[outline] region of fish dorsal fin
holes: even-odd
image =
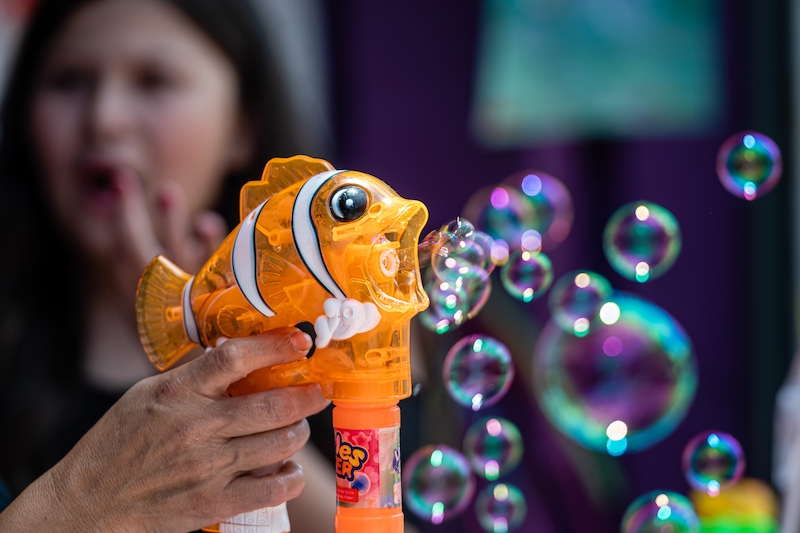
[[[326,171],[334,170],[333,166],[325,160],[299,155],[288,158],[273,158],[266,165],[260,181],[249,182],[243,186],[240,196],[240,221],[244,219],[253,209],[277,193],[289,187],[294,184]]]

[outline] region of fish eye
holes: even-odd
[[[336,220],[343,222],[351,222],[356,220],[363,216],[367,210],[369,202],[368,194],[360,187],[352,185],[348,185],[340,188],[333,193],[330,204],[330,209],[333,216]]]

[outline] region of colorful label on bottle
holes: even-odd
[[[335,428],[336,448],[336,477],[338,505],[351,508],[387,508],[398,507],[402,505],[399,437],[400,426],[376,429],[351,429]]]

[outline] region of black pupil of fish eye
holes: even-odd
[[[361,217],[366,212],[368,201],[367,193],[359,187],[351,186],[340,188],[335,192],[331,201],[331,209],[335,218],[341,221],[353,221]]]

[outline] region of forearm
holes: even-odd
[[[5,533],[29,531],[35,531],[45,533],[67,533],[81,530],[88,531],[85,525],[77,524],[76,509],[59,497],[50,471],[34,482],[0,514],[0,532]]]

